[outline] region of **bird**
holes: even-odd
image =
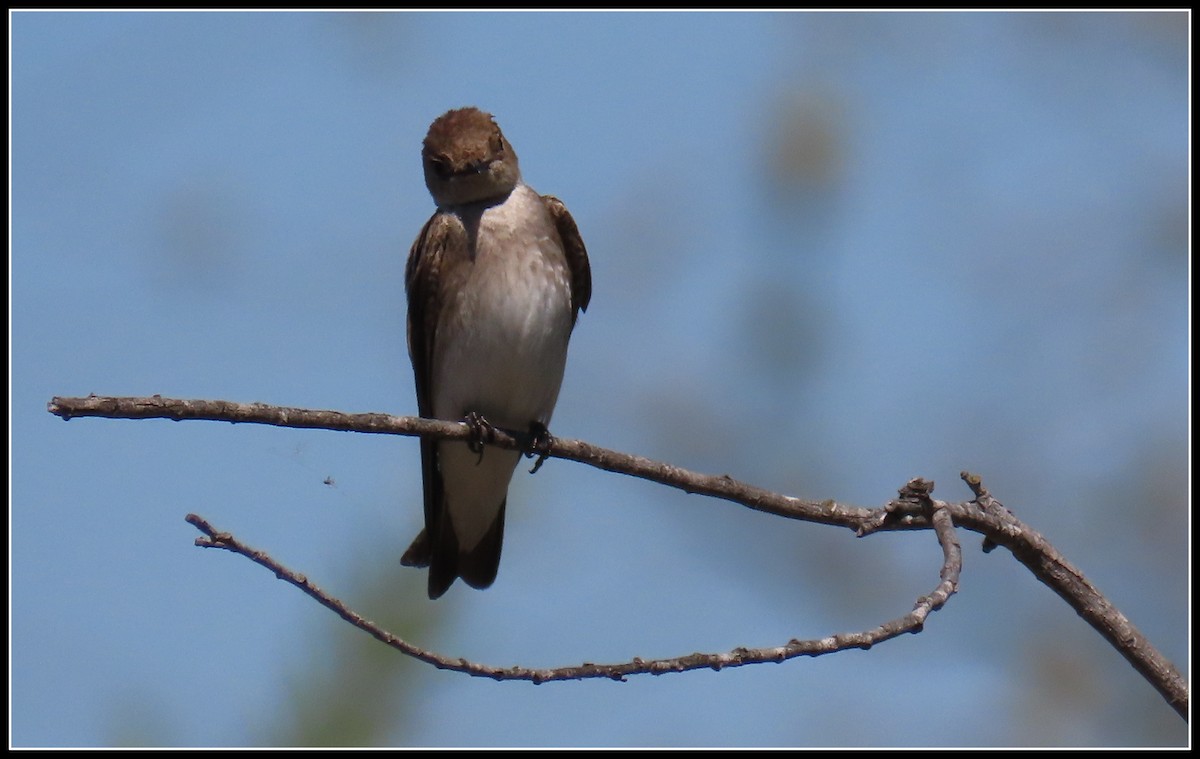
[[[425,526],[401,558],[402,565],[428,568],[428,598],[439,599],[458,578],[477,590],[492,586],[501,557],[508,487],[522,452],[482,446],[486,431],[494,426],[528,433],[531,449],[545,451],[551,439],[548,428],[563,381],[569,341],[580,311],[586,311],[591,295],[591,270],[586,248],[574,219],[559,198],[539,194],[522,180],[517,155],[491,114],[472,106],[448,111],[431,122],[421,152],[425,183],[437,207],[412,245],[406,265],[407,337],[420,417],[469,422],[473,431],[471,442],[420,438]]]

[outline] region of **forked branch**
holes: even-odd
[[[900,497],[874,509],[790,497],[742,483],[726,475],[707,475],[575,440],[554,438],[543,452],[549,457],[568,459],[789,518],[848,528],[863,536],[883,530],[934,529],[944,552],[939,584],[930,595],[920,598],[912,612],[871,630],[808,641],[793,640],[781,646],[759,649],[738,648],[723,654],[693,654],[674,658],[607,665],[587,664],[555,669],[499,668],[448,657],[420,649],[375,626],[297,574],[191,514],[187,520],[206,534],[196,543],[237,552],[264,566],[379,640],[434,666],[492,678],[543,681],[600,677],[618,679],[634,674],[720,668],[824,654],[847,648],[866,648],[904,633],[919,631],[929,613],[939,608],[956,589],[962,557],[953,527],[961,527],[984,535],[984,551],[1003,546],[1074,609],[1135,667],[1186,720],[1189,700],[1187,684],[1176,668],[1072,565],[1038,533],[1020,521],[987,491],[978,476],[965,472],[961,475],[975,496],[971,501],[954,503],[932,500],[933,483],[917,478],[900,490]],[[460,423],[378,414],[353,414],[221,401],[167,399],[159,396],[137,398],[93,397],[52,399],[48,411],[65,419],[84,416],[131,419],[197,419],[290,427],[469,440],[469,427]],[[526,450],[522,435],[498,429],[489,444],[512,450]]]

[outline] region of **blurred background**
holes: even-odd
[[[45,411],[52,395],[151,395],[411,414],[416,407],[404,337],[403,268],[410,244],[432,210],[418,155],[428,123],[449,108],[475,104],[496,114],[532,187],[565,200],[590,249],[595,297],[576,329],[553,432],[804,497],[879,506],[915,475],[936,480],[939,498],[968,500],[959,471],[976,471],[997,497],[1062,551],[1187,675],[1189,670],[1189,23],[1187,13],[16,13],[11,18],[11,743],[16,746],[1183,746],[1188,727],[1110,646],[1003,550],[984,555],[968,533],[961,590],[919,635],[813,660],[611,682],[501,683],[441,672],[391,651],[242,557],[194,547],[188,511],[258,547],[417,645],[495,665],[557,666],[763,646],[869,628],[903,614],[936,584],[940,553],[930,532],[867,537],[785,520],[561,460],[513,479],[501,575],[486,593],[458,584],[438,603],[425,598],[425,574],[397,563],[422,521],[417,440],[200,422],[77,420],[65,423]]]

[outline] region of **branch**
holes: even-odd
[[[971,501],[955,503],[932,500],[933,483],[915,479],[901,491],[900,497],[877,509],[854,507],[829,500],[817,502],[786,496],[737,481],[727,475],[705,475],[641,457],[602,448],[580,441],[554,437],[544,451],[547,456],[572,460],[609,471],[642,478],[682,490],[726,500],[779,516],[852,529],[858,536],[899,529],[938,529],[937,521],[948,517],[952,524],[984,535],[984,551],[1003,545],[1041,581],[1061,597],[1133,665],[1186,720],[1189,700],[1187,684],[1176,668],[1090,582],[1037,532],[1020,521],[987,491],[978,476],[965,472],[961,475],[976,497]],[[629,674],[744,665],[757,661],[779,661],[801,655],[818,655],[849,647],[865,647],[907,631],[917,631],[929,612],[938,608],[956,588],[958,570],[948,555],[959,550],[938,531],[946,558],[938,588],[908,615],[868,632],[807,642],[795,641],[773,649],[737,649],[727,654],[700,654],[653,662],[638,661],[605,669],[592,665],[562,670],[499,669],[440,657],[404,643],[382,631],[311,586],[292,582],[336,612],[381,640],[437,666],[492,677],[517,671],[519,680],[565,679],[564,671],[574,671],[573,677],[622,677]],[[290,427],[468,440],[471,433],[465,424],[375,413],[353,414],[221,401],[89,396],[85,398],[53,398],[47,410],[65,419],[76,417],[198,419]],[[527,451],[525,435],[498,429],[488,443],[511,450]],[[264,556],[247,548],[244,554],[288,579],[284,568],[258,560]],[[913,614],[920,616],[913,627],[902,629]],[[224,539],[212,545],[236,551]]]
[[[206,535],[195,540],[197,546],[225,549],[241,555],[270,570],[279,578],[295,586],[350,623],[391,647],[438,668],[499,680],[527,680],[538,684],[551,681],[604,678],[622,681],[634,674],[661,674],[707,668],[715,670],[765,662],[780,662],[800,656],[816,656],[851,648],[869,649],[874,644],[911,632],[919,632],[928,614],[941,607],[956,588],[961,565],[961,553],[948,515],[934,520],[944,556],[940,583],[930,595],[919,598],[913,610],[905,616],[864,632],[838,635],[816,640],[802,641],[794,639],[778,647],[753,649],[737,648],[727,653],[695,653],[667,659],[645,660],[638,658],[620,664],[597,664],[586,662],[579,665],[548,669],[534,669],[518,666],[502,668],[444,656],[409,643],[364,618],[299,574],[285,567],[264,552],[246,546],[229,533],[219,532],[201,517],[190,513],[185,519]]]

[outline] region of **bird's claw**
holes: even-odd
[[[527,458],[538,457],[529,474],[536,473],[548,457],[554,438],[545,425],[539,422],[535,422],[530,425],[528,444],[524,454]]]
[[[470,430],[470,435],[467,441],[468,450],[478,455],[477,464],[481,462],[485,443],[494,441],[494,427],[479,413],[472,411],[463,420]]]

